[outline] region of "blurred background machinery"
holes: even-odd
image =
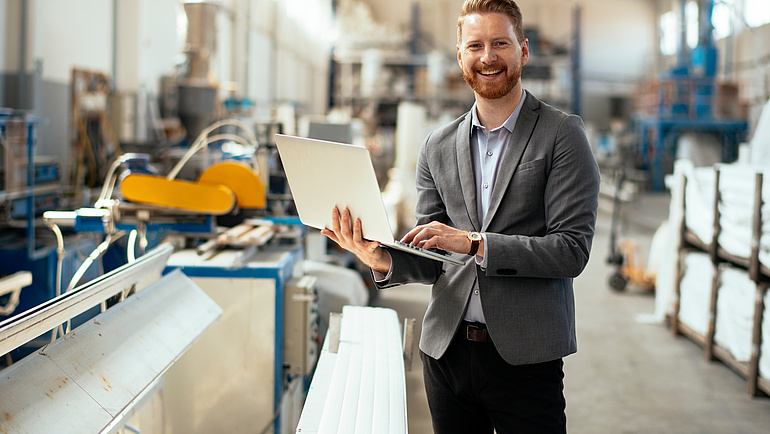
[[[420,316],[431,288],[416,286],[386,293],[375,291],[368,268],[313,230],[300,225],[272,137],[278,132],[366,146],[370,152],[394,233],[398,236],[414,226],[415,170],[419,147],[429,132],[465,113],[475,101],[456,64],[456,1],[292,0],[31,2],[0,2],[0,211],[0,339],[22,326],[25,315],[108,286],[103,298],[65,319],[56,317],[47,329],[2,348],[0,369],[24,380],[0,382],[0,394],[23,398],[2,401],[12,415],[25,403],[48,404],[39,410],[52,413],[64,399],[43,400],[48,389],[19,373],[42,362],[41,347],[58,361],[72,362],[72,354],[96,347],[150,370],[115,364],[115,372],[140,375],[141,391],[119,375],[104,375],[112,389],[97,381],[96,391],[120,399],[87,403],[115,406],[133,402],[128,414],[116,412],[98,418],[114,432],[141,428],[145,432],[293,432],[330,323],[329,316],[346,305],[393,305],[401,316]],[[575,281],[587,294],[598,285],[601,298],[579,297],[579,341],[630,347],[613,358],[645,351],[632,334],[618,338],[620,317],[606,314],[654,297],[654,320],[703,344],[709,355],[730,361],[756,392],[767,386],[760,351],[745,352],[747,342],[762,349],[762,308],[747,302],[738,312],[750,326],[733,361],[721,349],[733,314],[711,302],[727,283],[695,277],[724,276],[723,268],[754,264],[746,291],[720,300],[760,300],[768,277],[758,265],[760,253],[734,257],[729,241],[758,235],[763,208],[743,194],[736,196],[760,211],[756,219],[734,211],[733,191],[756,192],[752,176],[768,166],[770,75],[770,14],[763,0],[589,0],[578,3],[557,0],[520,0],[531,57],[522,72],[523,87],[546,103],[582,117],[603,177],[594,257],[603,256]],[[151,336],[174,347],[169,353],[156,346],[140,355],[126,331],[152,330],[154,318],[165,318]],[[409,429],[414,432],[430,431],[423,394],[409,395]],[[577,411],[590,405],[605,406],[623,402],[590,398],[571,406],[570,422],[603,431]],[[716,271],[692,271],[691,250],[711,255],[702,262]],[[569,361],[589,379],[592,354]],[[618,296],[603,285],[611,275],[610,288],[652,288]],[[152,275],[142,276],[143,258],[160,261]],[[104,331],[127,345],[99,346]],[[207,319],[180,323],[167,319],[168,313]],[[407,375],[408,389],[422,391],[421,377]],[[710,391],[698,410],[712,408],[718,393]],[[705,218],[708,226],[729,229],[716,235],[697,226]],[[731,402],[720,411],[763,404]],[[651,234],[662,234],[664,253],[659,252]],[[740,214],[736,229],[719,221]],[[133,274],[133,278],[109,283],[110,275]],[[82,388],[94,387],[73,373],[67,373]],[[728,175],[713,183],[719,162]],[[667,431],[648,424],[637,431]],[[576,396],[586,389],[567,385]]]

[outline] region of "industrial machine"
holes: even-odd
[[[107,75],[88,70],[73,74],[74,188],[63,185],[57,160],[34,157],[35,127],[44,121],[16,111],[0,111],[0,150],[3,154],[0,199],[0,329],[1,409],[7,417],[0,423],[1,432],[111,432],[136,430],[139,424],[149,432],[292,432],[296,426],[316,363],[323,332],[318,300],[333,287],[335,294],[325,298],[323,309],[366,303],[364,281],[339,284],[339,269],[305,267],[307,231],[296,218],[272,137],[283,130],[278,122],[258,123],[248,117],[224,118],[218,109],[216,84],[208,68],[213,52],[217,4],[188,1],[187,69],[171,81],[160,107],[180,119],[188,141],[157,138],[158,143],[121,143],[122,131],[135,129],[121,124],[112,137],[104,137],[113,108],[122,106],[103,101],[114,96]],[[114,154],[98,153],[98,138],[103,144],[115,140]],[[121,122],[132,116],[119,113],[113,117]],[[68,404],[80,411],[66,412]]]
[[[158,278],[173,249],[172,245],[164,244],[136,260],[38,306],[0,322],[0,354],[5,354],[52,329],[56,330],[73,318],[125,292],[127,288],[135,288],[137,292],[45,346],[43,350],[31,354],[3,370],[0,379],[0,411],[4,416],[0,421],[0,432],[97,432],[114,433],[124,429],[130,431],[163,432],[163,408],[158,406],[166,372],[222,313],[220,308],[180,271]]]
[[[313,370],[319,349],[316,283],[315,277],[303,275],[302,267],[303,253],[300,245],[273,246],[255,251],[231,249],[199,255],[195,248],[176,251],[168,262],[166,273],[179,269],[224,309],[225,315],[168,373],[165,387],[168,424],[180,432],[265,432],[271,428],[275,433],[292,431],[299,417],[306,388],[305,384]]]
[[[210,63],[216,52],[216,24],[219,7],[217,3],[202,1],[190,1],[183,4],[187,19],[187,34],[184,52],[187,59],[186,70],[178,76],[166,77],[161,83],[160,113],[163,118],[178,117],[185,129],[187,141],[191,143],[215,117],[217,93],[218,88],[211,74]]]
[[[748,125],[742,117],[737,92],[737,85],[717,80],[718,55],[712,34],[713,26],[711,22],[714,0],[699,0],[699,43],[689,54],[685,38],[686,32],[683,28],[675,67],[655,80],[646,83],[641,87],[637,104],[640,114],[636,121],[639,140],[637,151],[644,169],[650,171],[653,191],[662,191],[664,187],[663,178],[665,174],[664,161],[675,154],[678,136],[688,132],[703,132],[716,135],[722,145],[721,154],[723,163],[736,160],[739,142],[744,141]],[[684,14],[686,0],[680,0],[681,23],[685,23]]]

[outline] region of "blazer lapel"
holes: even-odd
[[[458,129],[456,139],[456,154],[461,190],[465,203],[468,215],[474,230],[480,230],[480,223],[477,211],[476,185],[470,146],[470,130],[472,122],[472,116],[469,111],[464,121],[461,122]]]
[[[539,116],[535,111],[539,108],[541,102],[527,91],[527,96],[520,112],[509,142],[507,145],[492,192],[491,200],[483,226],[482,231],[487,229],[499,206],[518,165],[531,137]]]

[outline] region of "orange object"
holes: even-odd
[[[230,189],[235,195],[237,203],[240,208],[266,208],[266,201],[264,187],[256,174],[252,169],[243,164],[235,162],[221,162],[210,167],[201,174],[198,179],[198,183],[205,184],[209,184],[222,185]]]
[[[170,180],[166,178],[142,174],[129,174],[121,183],[121,192],[126,199],[134,202],[167,207],[190,211],[216,215],[222,215],[231,211],[235,204],[235,194],[225,186],[216,184],[196,183],[180,180]]]

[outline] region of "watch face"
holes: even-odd
[[[473,241],[480,241],[482,238],[481,234],[477,232],[471,232],[468,234],[468,238]]]

